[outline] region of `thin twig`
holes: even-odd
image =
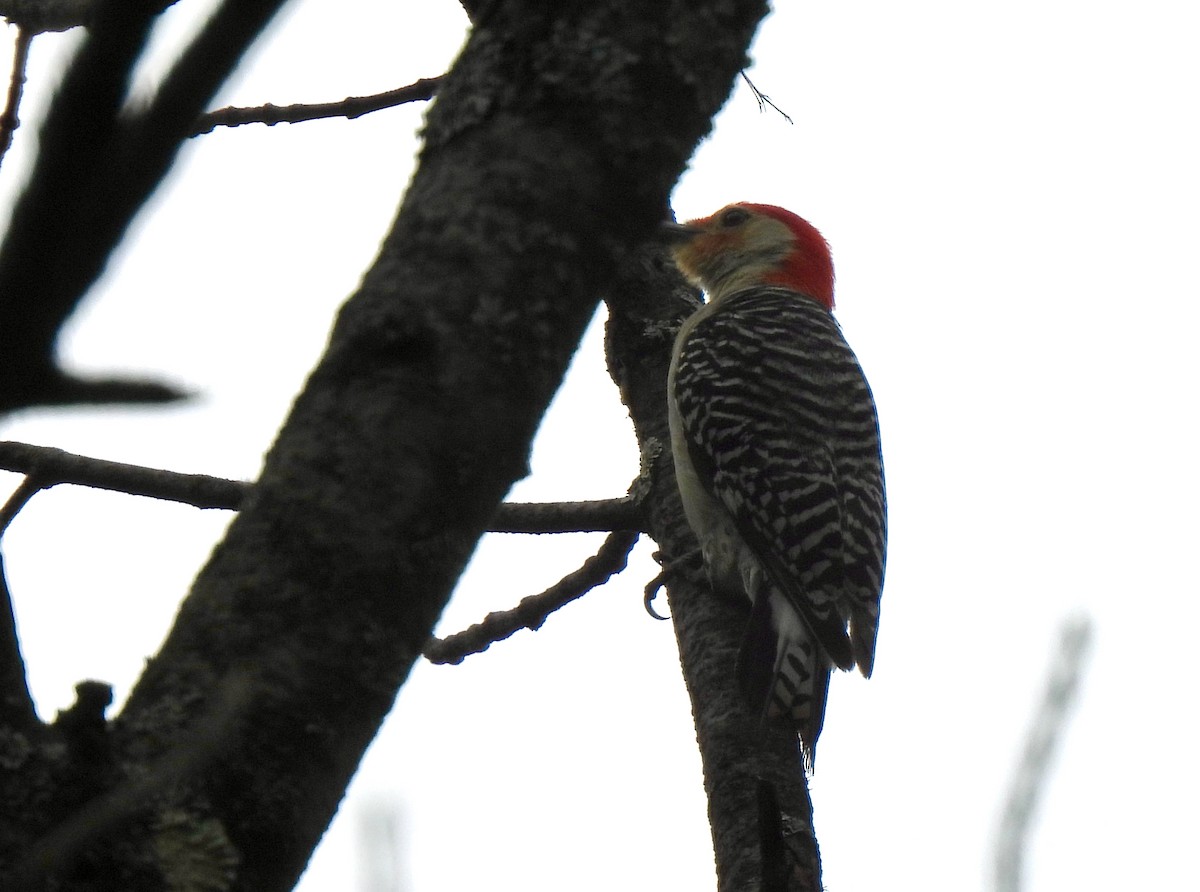
[[[1057,653],[1049,672],[1043,697],[1028,733],[1021,759],[1011,785],[1003,811],[994,856],[994,892],[1019,892],[1023,884],[1023,864],[1034,811],[1044,790],[1055,749],[1063,737],[1070,711],[1078,694],[1084,661],[1090,642],[1092,630],[1090,620],[1085,616],[1067,621],[1061,629]]]
[[[26,80],[26,71],[30,47],[34,33],[25,27],[18,27],[9,85],[5,107],[0,117],[0,165],[13,140],[15,130],[20,126],[19,109]]]
[[[763,112],[767,106],[774,110],[779,114],[790,124],[794,124],[793,119],[786,113],[753,83],[744,70],[740,74],[753,93],[760,112]]]
[[[195,137],[211,132],[218,127],[234,127],[252,123],[261,123],[270,126],[280,123],[296,123],[332,117],[356,118],[369,113],[416,101],[429,100],[434,94],[445,76],[420,79],[407,86],[377,94],[359,97],[349,97],[337,102],[277,106],[269,103],[258,107],[227,107],[201,115],[189,136]]]
[[[521,629],[538,630],[551,613],[582,596],[625,568],[629,554],[641,534],[634,531],[618,531],[610,534],[595,555],[587,559],[581,567],[541,593],[524,598],[515,608],[488,614],[483,621],[444,639],[433,638],[425,649],[424,656],[433,663],[459,663],[468,655],[482,652],[494,643],[509,637]]]

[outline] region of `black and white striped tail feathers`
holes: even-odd
[[[832,665],[806,624],[783,596],[768,583],[755,599],[739,654],[737,667],[740,684],[749,702],[764,723],[781,720],[790,724],[799,734],[804,765],[811,772],[815,761],[815,747],[823,726]]]

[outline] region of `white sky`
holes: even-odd
[[[1078,609],[1094,615],[1097,633],[1086,687],[1039,820],[1027,889],[1185,888],[1200,780],[1193,745],[1192,635],[1199,615],[1191,554],[1198,530],[1195,409],[1200,173],[1198,8],[1187,2],[832,2],[785,3],[759,34],[752,77],[797,123],[760,112],[740,88],[675,194],[680,216],[703,215],[734,199],[778,203],[809,217],[831,240],[838,271],[838,315],[871,380],[880,408],[893,530],[875,679],[834,681],[813,792],[827,888],[839,892],[887,888],[984,889],[995,816],[1061,620]],[[417,666],[301,886],[304,892],[344,889],[359,870],[355,823],[391,804],[400,810],[407,872],[415,892],[515,885],[526,890],[711,889],[711,851],[691,719],[669,626],[643,614],[640,588],[656,571],[644,544],[627,574],[547,622],[455,667]],[[179,470],[250,478],[322,346],[334,312],[373,257],[410,171],[422,109],[416,105],[355,120],[235,129],[197,139],[72,327],[64,353],[76,369],[156,372],[201,394],[182,409],[28,412],[0,426],[0,437]],[[123,699],[229,516],[75,488],[38,495],[3,540],[32,684],[44,717],[70,704],[77,679],[107,679]],[[322,101],[388,89],[446,69],[465,34],[457,3],[308,2],[278,23],[221,103]],[[516,487],[514,498],[553,500],[621,495],[637,468],[636,444],[602,362],[599,327],[594,327],[536,445],[533,477]],[[454,631],[555,581],[594,549],[600,537],[494,537],[487,539],[444,616],[441,632]],[[0,207],[9,207],[54,75],[73,36],[35,40],[22,130],[0,173]],[[182,0],[171,21],[195,15],[197,0]]]

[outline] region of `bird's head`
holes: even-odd
[[[664,223],[663,230],[679,269],[714,300],[739,290],[758,285],[781,286],[812,297],[832,311],[834,305],[832,261],[828,245],[817,229],[800,217],[782,208],[765,204],[737,203],[725,207],[710,216],[689,221],[684,224]]]

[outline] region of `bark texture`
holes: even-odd
[[[697,297],[661,251],[647,250],[623,265],[621,276],[607,298],[610,314],[606,340],[610,371],[634,422],[649,490],[644,496],[647,530],[658,544],[666,579],[668,599],[701,750],[720,892],[764,890],[820,891],[820,857],[812,824],[812,807],[795,732],[789,728],[764,727],[751,715],[736,682],[735,662],[748,612],[743,605],[715,596],[702,569],[698,543],[687,524],[675,482],[666,407],[666,383],[672,343],[680,322],[697,307]]]
[[[40,807],[1,840],[7,870],[0,887],[66,889],[287,890],[299,876],[501,497],[526,470],[530,441],[586,324],[618,266],[662,219],[670,189],[730,89],[765,5],[761,0],[632,4],[618,0],[554,3],[510,0],[481,6],[469,41],[431,109],[420,166],[375,263],[339,316],[328,349],[295,406],[229,533],[197,579],[162,650],[151,660],[118,720],[105,725],[103,689],[81,688],[79,705],[52,727],[13,732],[6,740],[27,776],[45,783]],[[5,788],[10,804],[31,791]]]

